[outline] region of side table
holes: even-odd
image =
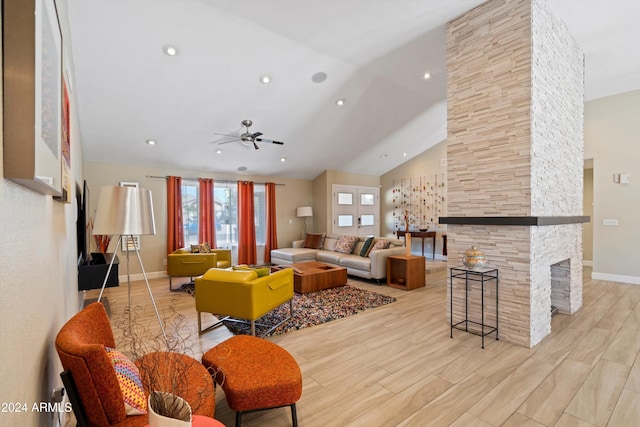
[[[464,267],[451,267],[450,272],[450,337],[453,338],[453,329],[459,329],[482,337],[482,347],[484,350],[484,336],[496,332],[496,340],[499,340],[498,323],[498,269],[492,268],[487,268],[471,269]],[[453,285],[454,279],[464,280],[465,292],[464,300],[465,306],[464,320],[454,323],[453,302]],[[481,317],[480,322],[469,320],[469,286],[470,282],[476,282],[480,283],[481,302]],[[495,282],[495,315],[496,321],[495,326],[485,324],[485,284]],[[480,333],[469,329],[469,324],[480,326]]]
[[[415,256],[396,255],[387,257],[387,284],[388,286],[404,290],[411,290],[416,288],[425,286],[425,258],[422,256]]]

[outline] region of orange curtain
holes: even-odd
[[[266,224],[266,235],[265,242],[264,263],[270,263],[270,253],[272,249],[278,249],[277,238],[277,228],[276,205],[276,183],[265,183],[265,190]]]
[[[238,250],[238,264],[255,264],[257,261],[257,257],[254,209],[254,186],[253,182],[243,181],[238,181]]]
[[[182,212],[181,182],[183,178],[174,176],[169,176],[167,179],[167,252],[168,254],[184,246],[184,236]]]
[[[199,224],[198,231],[199,243],[209,242],[211,248],[216,248],[215,221],[214,201],[213,196],[214,184],[214,180],[210,178],[199,178]]]

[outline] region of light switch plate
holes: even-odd
[[[602,225],[605,226],[617,226],[618,224],[618,219],[603,219],[602,221]]]

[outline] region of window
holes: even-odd
[[[194,180],[190,180],[182,179],[182,207],[185,245],[188,246],[192,244],[199,244],[198,237],[198,181]]]
[[[216,238],[216,247],[221,248],[230,248],[236,245],[238,241],[237,228],[238,221],[237,204],[237,186],[233,183],[214,183],[214,203]],[[182,192],[184,236],[185,245],[198,244],[198,227],[199,222],[198,193],[199,184],[197,180],[189,180],[183,179]],[[265,186],[257,183],[254,187],[254,211],[257,245],[264,245],[266,238],[266,209]]]

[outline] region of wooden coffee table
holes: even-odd
[[[273,266],[272,271],[279,270],[285,268],[294,268],[294,290],[298,293],[304,294],[345,285],[347,282],[347,268],[324,263],[312,261],[313,262],[306,262]]]

